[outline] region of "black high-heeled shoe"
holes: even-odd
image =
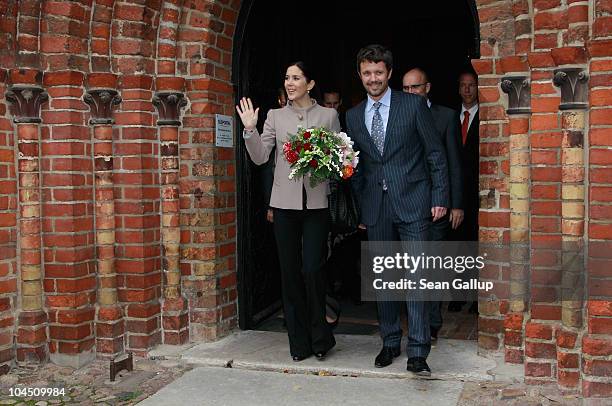
[[[317,360],[321,361],[325,360],[327,353],[327,351],[321,351],[323,352],[318,352],[314,354],[317,359]]]
[[[326,296],[326,321],[332,329],[336,327],[339,323],[341,311],[341,307],[339,302],[334,298],[330,296]],[[335,320],[332,322],[327,321],[327,315]]]

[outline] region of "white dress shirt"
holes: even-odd
[[[390,108],[391,98],[391,90],[388,86],[381,99],[378,100],[381,104],[379,111],[381,115],[385,131],[387,126]],[[372,122],[375,110],[373,106],[376,101],[374,100],[368,95],[365,110],[365,124],[368,131],[371,135],[371,130]]]
[[[467,111],[469,112],[469,115],[468,132],[475,116],[479,109],[479,104],[477,103],[469,109],[466,109],[464,105],[462,104],[461,112],[459,117],[460,119],[460,123],[462,124],[464,117],[464,112]]]

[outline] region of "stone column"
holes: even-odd
[[[559,107],[562,112],[562,131],[563,135],[561,150],[562,178],[561,193],[562,217],[561,221],[562,241],[561,296],[561,314],[562,322],[557,334],[558,382],[560,386],[577,390],[580,383],[580,350],[575,344],[579,342],[578,336],[582,330],[585,287],[584,262],[585,186],[585,162],[584,137],[588,87],[588,76],[584,69],[576,68],[555,70],[553,83],[561,89],[561,102]]]
[[[529,223],[530,195],[529,184],[531,164],[529,142],[530,85],[527,76],[517,75],[502,78],[501,87],[504,92],[508,94],[508,109],[510,136],[509,144],[510,148],[509,156],[510,166],[509,186],[510,200],[510,261],[509,312],[505,315],[504,328],[504,353],[506,362],[522,364],[524,359],[523,331],[528,291],[529,273]]]
[[[95,233],[98,287],[97,292],[96,317],[96,349],[99,357],[113,357],[123,352],[124,348],[124,333],[125,327],[121,308],[118,304],[117,287],[117,275],[115,269],[115,217],[113,175],[113,127],[112,108],[121,102],[121,98],[115,88],[117,79],[113,74],[103,73],[89,74],[88,81],[89,88],[83,99],[90,106],[91,114],[89,122],[92,127],[94,146],[93,144],[95,205]]]
[[[19,218],[18,222],[19,234],[18,238],[20,275],[20,308],[17,318],[17,362],[22,365],[43,363],[48,359],[47,330],[47,315],[44,309],[42,285],[43,275],[41,228],[40,161],[40,107],[49,97],[40,85],[43,73],[35,70],[22,69],[10,71],[11,86],[5,96],[11,104],[13,119],[16,124],[16,134],[18,154],[18,162]]]
[[[159,128],[160,152],[162,216],[161,227],[163,266],[162,326],[163,330],[163,343],[168,344],[182,344],[187,342],[189,338],[187,302],[181,293],[181,274],[179,264],[180,232],[179,177],[179,141],[180,109],[188,104],[182,91],[184,86],[184,78],[162,77],[156,80],[156,87],[158,91],[153,98],[153,103],[158,108],[159,117],[157,124]]]

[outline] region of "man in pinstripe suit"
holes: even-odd
[[[358,71],[368,98],[347,112],[347,132],[360,152],[360,163],[353,179],[353,187],[360,205],[363,227],[367,228],[368,241],[424,241],[429,239],[429,224],[445,216],[449,201],[449,185],[446,155],[441,136],[435,128],[433,119],[424,98],[389,89],[388,82],[392,73],[392,53],[381,45],[370,45],[360,50],[357,56]],[[407,369],[418,375],[429,376],[431,372],[426,360],[431,347],[429,319],[427,302],[407,300],[408,318]],[[377,303],[380,332],[383,340],[383,347],[375,360],[375,366],[384,367],[391,364],[394,357],[399,356],[402,333],[400,325],[401,302],[385,300],[380,296]]]

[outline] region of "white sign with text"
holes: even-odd
[[[233,147],[233,117],[219,114],[215,114],[215,146],[220,147]]]

